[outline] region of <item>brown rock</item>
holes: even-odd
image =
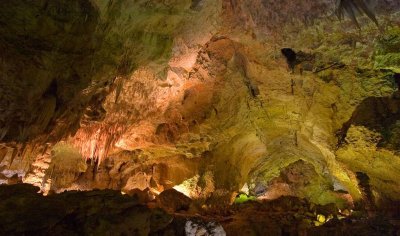
[[[164,191],[157,197],[157,201],[160,207],[166,210],[166,211],[173,212],[184,210],[188,210],[191,204],[192,200],[188,197],[174,189],[169,189]]]

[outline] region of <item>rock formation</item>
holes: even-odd
[[[237,219],[233,204],[237,195],[249,200],[293,199],[288,202],[304,201],[308,204],[333,206],[331,213],[346,209],[362,210],[362,204],[373,206],[370,210],[391,213],[390,207],[400,200],[400,115],[399,77],[400,71],[400,4],[396,1],[340,1],[339,6],[328,0],[275,1],[271,0],[61,0],[16,0],[0,2],[0,160],[0,183],[5,184],[27,183],[37,186],[48,199],[35,194],[35,201],[52,206],[52,201],[67,201],[65,196],[85,200],[90,192],[72,192],[98,189],[102,199],[109,189],[134,197],[147,217],[152,217],[154,207],[159,206],[170,212],[161,214],[210,214],[214,216],[188,223],[177,216],[171,225],[151,225],[139,230],[144,235],[156,232],[155,228],[176,233],[175,228],[197,232],[221,232],[218,221],[229,236],[239,227],[253,227],[253,234],[260,234],[255,217]],[[299,226],[286,231],[277,226],[270,229],[278,235],[305,230],[317,234],[322,228],[309,230],[311,224],[303,215],[313,210],[309,206],[293,221]],[[71,206],[54,209],[55,219],[61,228],[69,209],[80,205],[75,201]],[[281,51],[284,47],[297,53],[295,60],[288,66]],[[252,214],[255,202],[251,202],[238,212]],[[223,215],[234,215],[233,225],[220,219]],[[345,231],[352,228],[341,222],[332,225]],[[58,232],[54,225],[44,225],[50,234]],[[76,233],[99,232],[90,227]],[[0,228],[7,234],[14,226]],[[40,230],[24,228],[20,233]],[[120,232],[136,232],[133,228]],[[112,214],[126,214],[118,210]],[[392,232],[394,225],[386,225]],[[35,191],[26,189],[28,195]]]

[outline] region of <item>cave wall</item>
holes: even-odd
[[[227,203],[246,185],[250,194],[265,198],[289,195],[304,197],[314,202],[324,204],[334,202],[342,206],[362,198],[355,172],[365,172],[370,178],[374,194],[380,199],[398,200],[399,176],[397,121],[398,109],[396,75],[399,71],[398,55],[400,31],[396,4],[384,14],[378,14],[383,33],[366,17],[359,18],[362,28],[360,32],[349,20],[340,22],[331,13],[333,8],[330,2],[301,1],[298,5],[288,1],[160,1],[140,0],[95,1],[77,0],[72,2],[40,1],[33,3],[22,0],[4,4],[0,11],[0,46],[2,50],[1,109],[2,164],[6,179],[16,174],[25,182],[40,186],[45,191],[59,191],[77,189],[109,188],[127,191],[149,189],[156,193],[174,187],[193,198],[214,199]],[[303,73],[298,68],[291,74],[280,51],[284,46],[313,55],[311,60],[302,63]],[[378,6],[389,6],[382,1],[378,1]]]

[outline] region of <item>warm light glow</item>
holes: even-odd
[[[180,184],[173,187],[176,190],[191,198],[196,198],[198,195],[196,191],[196,189],[197,183],[200,177],[199,175],[195,175],[195,176],[184,181]]]
[[[180,185],[175,185],[177,186],[172,187],[179,192],[180,192],[187,196],[188,197],[190,197],[190,191],[187,187]]]
[[[73,138],[70,139],[70,143],[79,150],[82,156],[86,159],[93,159],[98,160],[98,164],[107,157],[109,151],[113,148],[115,143],[121,135],[125,130],[125,127],[119,124],[115,124],[111,125],[107,124],[94,124],[93,126],[80,129]]]
[[[240,192],[244,193],[248,195],[249,195],[249,188],[247,183],[246,182],[240,190]]]
[[[200,49],[189,49],[184,42],[177,40],[173,50],[173,54],[168,63],[168,70],[166,74],[161,73],[164,77],[160,81],[158,67],[144,66],[139,68],[128,78],[117,78],[118,81],[123,81],[122,90],[118,92],[118,103],[116,89],[107,96],[103,105],[107,115],[102,121],[83,125],[69,141],[74,146],[79,149],[84,158],[97,160],[98,165],[116,148],[128,150],[146,149],[161,145],[165,146],[171,143],[163,136],[158,137],[155,132],[160,124],[176,124],[183,129],[187,125],[183,119],[180,107],[187,91],[192,91],[193,94],[206,94],[214,86],[215,80],[210,78],[205,73],[200,79],[196,77],[189,79],[190,73],[195,67]],[[198,40],[205,44],[209,40],[210,35],[202,35]],[[192,191],[179,187],[180,191],[188,193]],[[123,111],[135,111],[128,113]]]
[[[159,195],[161,192],[153,188],[150,188],[150,192],[154,194],[155,195]]]

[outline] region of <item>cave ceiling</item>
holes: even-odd
[[[376,198],[400,200],[400,97],[398,90],[400,67],[400,39],[399,2],[378,0],[374,6],[378,26],[367,10],[365,16],[357,13],[357,24],[348,16],[338,20],[333,1],[213,0],[40,0],[36,1],[16,0],[0,2],[0,154],[2,182],[21,181],[39,186],[44,192],[69,190],[112,189],[128,192],[134,189],[150,189],[155,193],[174,188],[193,198],[217,199],[231,203],[234,196],[241,191],[262,198],[272,198],[284,195],[298,196],[319,204],[334,203],[345,206],[362,197],[356,173],[361,172],[369,176]],[[291,48],[305,57],[291,71],[281,52],[281,48]],[[345,17],[349,1],[342,1]]]

